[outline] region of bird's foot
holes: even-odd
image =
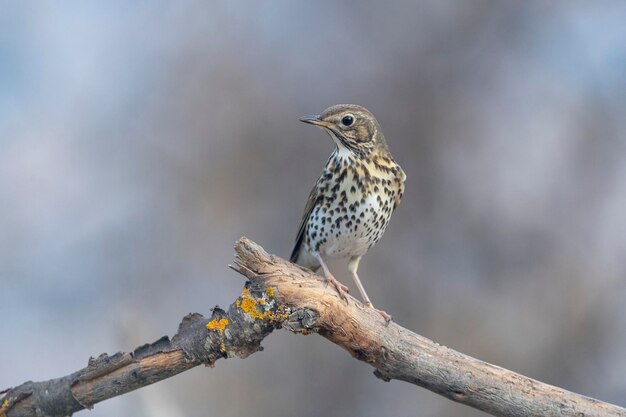
[[[385,324],[388,325],[392,320],[392,316],[391,316],[387,313],[385,311],[374,308],[371,302],[367,302],[366,304],[365,302],[366,307],[370,308],[374,310],[379,314],[382,316],[385,321]]]
[[[344,300],[348,305],[348,299],[346,294],[349,292],[349,288],[337,280],[332,274],[328,273],[327,275],[326,273],[326,285],[331,284],[336,290],[339,295],[340,298]]]

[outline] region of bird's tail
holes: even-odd
[[[321,266],[317,259],[307,250],[300,245],[297,244],[294,248],[290,257],[290,261],[304,267],[315,271],[321,267]]]

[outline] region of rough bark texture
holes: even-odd
[[[392,322],[387,327],[380,315],[352,298],[347,307],[331,289],[326,287],[308,271],[267,253],[259,246],[243,237],[236,245],[236,269],[253,281],[262,280],[265,284],[276,288],[276,300],[292,313],[282,326],[294,332],[315,332],[347,350],[352,356],[369,364],[376,368],[375,375],[384,380],[397,379],[421,386],[450,399],[497,416],[626,416],[626,409],[567,391],[535,380],[455,351],[416,334]]]
[[[626,416],[626,409],[567,391],[478,360],[445,347],[392,323],[387,325],[380,315],[351,298],[348,306],[314,274],[282,259],[268,254],[261,247],[243,237],[236,244],[235,269],[249,279],[240,296],[226,312],[216,307],[210,320],[198,314],[187,315],[171,341],[165,337],[150,345],[143,346],[130,353],[123,353],[91,359],[87,367],[69,376],[43,382],[29,382],[0,393],[0,416],[62,416],[89,407],[98,402],[161,380],[201,364],[212,365],[219,358],[236,356],[244,358],[260,349],[260,342],[275,328],[282,327],[297,333],[318,333],[376,368],[374,374],[383,380],[398,379],[421,386],[453,400],[498,416]]]
[[[0,392],[0,417],[55,416],[68,416],[77,411],[88,408],[99,402],[134,390],[175,375],[201,364],[212,366],[219,358],[238,357],[244,358],[261,349],[260,343],[278,324],[271,319],[277,307],[267,309],[264,316],[250,314],[245,309],[256,304],[256,298],[262,299],[267,295],[253,283],[247,282],[242,294],[229,308],[227,312],[218,307],[214,308],[210,320],[195,312],[183,318],[177,333],[170,339],[166,336],[153,343],[140,346],[131,353],[102,354],[97,358],[90,358],[86,367],[70,375],[42,382],[29,381],[19,386]]]

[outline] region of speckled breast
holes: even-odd
[[[384,165],[369,163],[336,157],[330,160],[318,184],[322,191],[319,195],[307,226],[307,234],[311,248],[325,257],[335,257],[339,258],[361,256],[382,237],[395,207],[401,198],[404,186],[404,174],[400,167],[390,161]]]

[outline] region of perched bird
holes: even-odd
[[[290,257],[291,261],[315,271],[321,266],[328,283],[332,284],[342,298],[347,302],[346,292],[348,288],[335,279],[325,264],[325,260],[331,258],[349,258],[348,268],[366,306],[374,308],[357,274],[360,259],[382,236],[393,212],[400,202],[404,191],[405,173],[392,157],[379,124],[371,112],[359,105],[346,104],[329,107],[322,114],[303,117],[301,121],[320,127],[328,133],[335,144],[335,148],[309,196],[297,235],[295,246]],[[385,311],[377,310],[388,322],[391,318]]]

